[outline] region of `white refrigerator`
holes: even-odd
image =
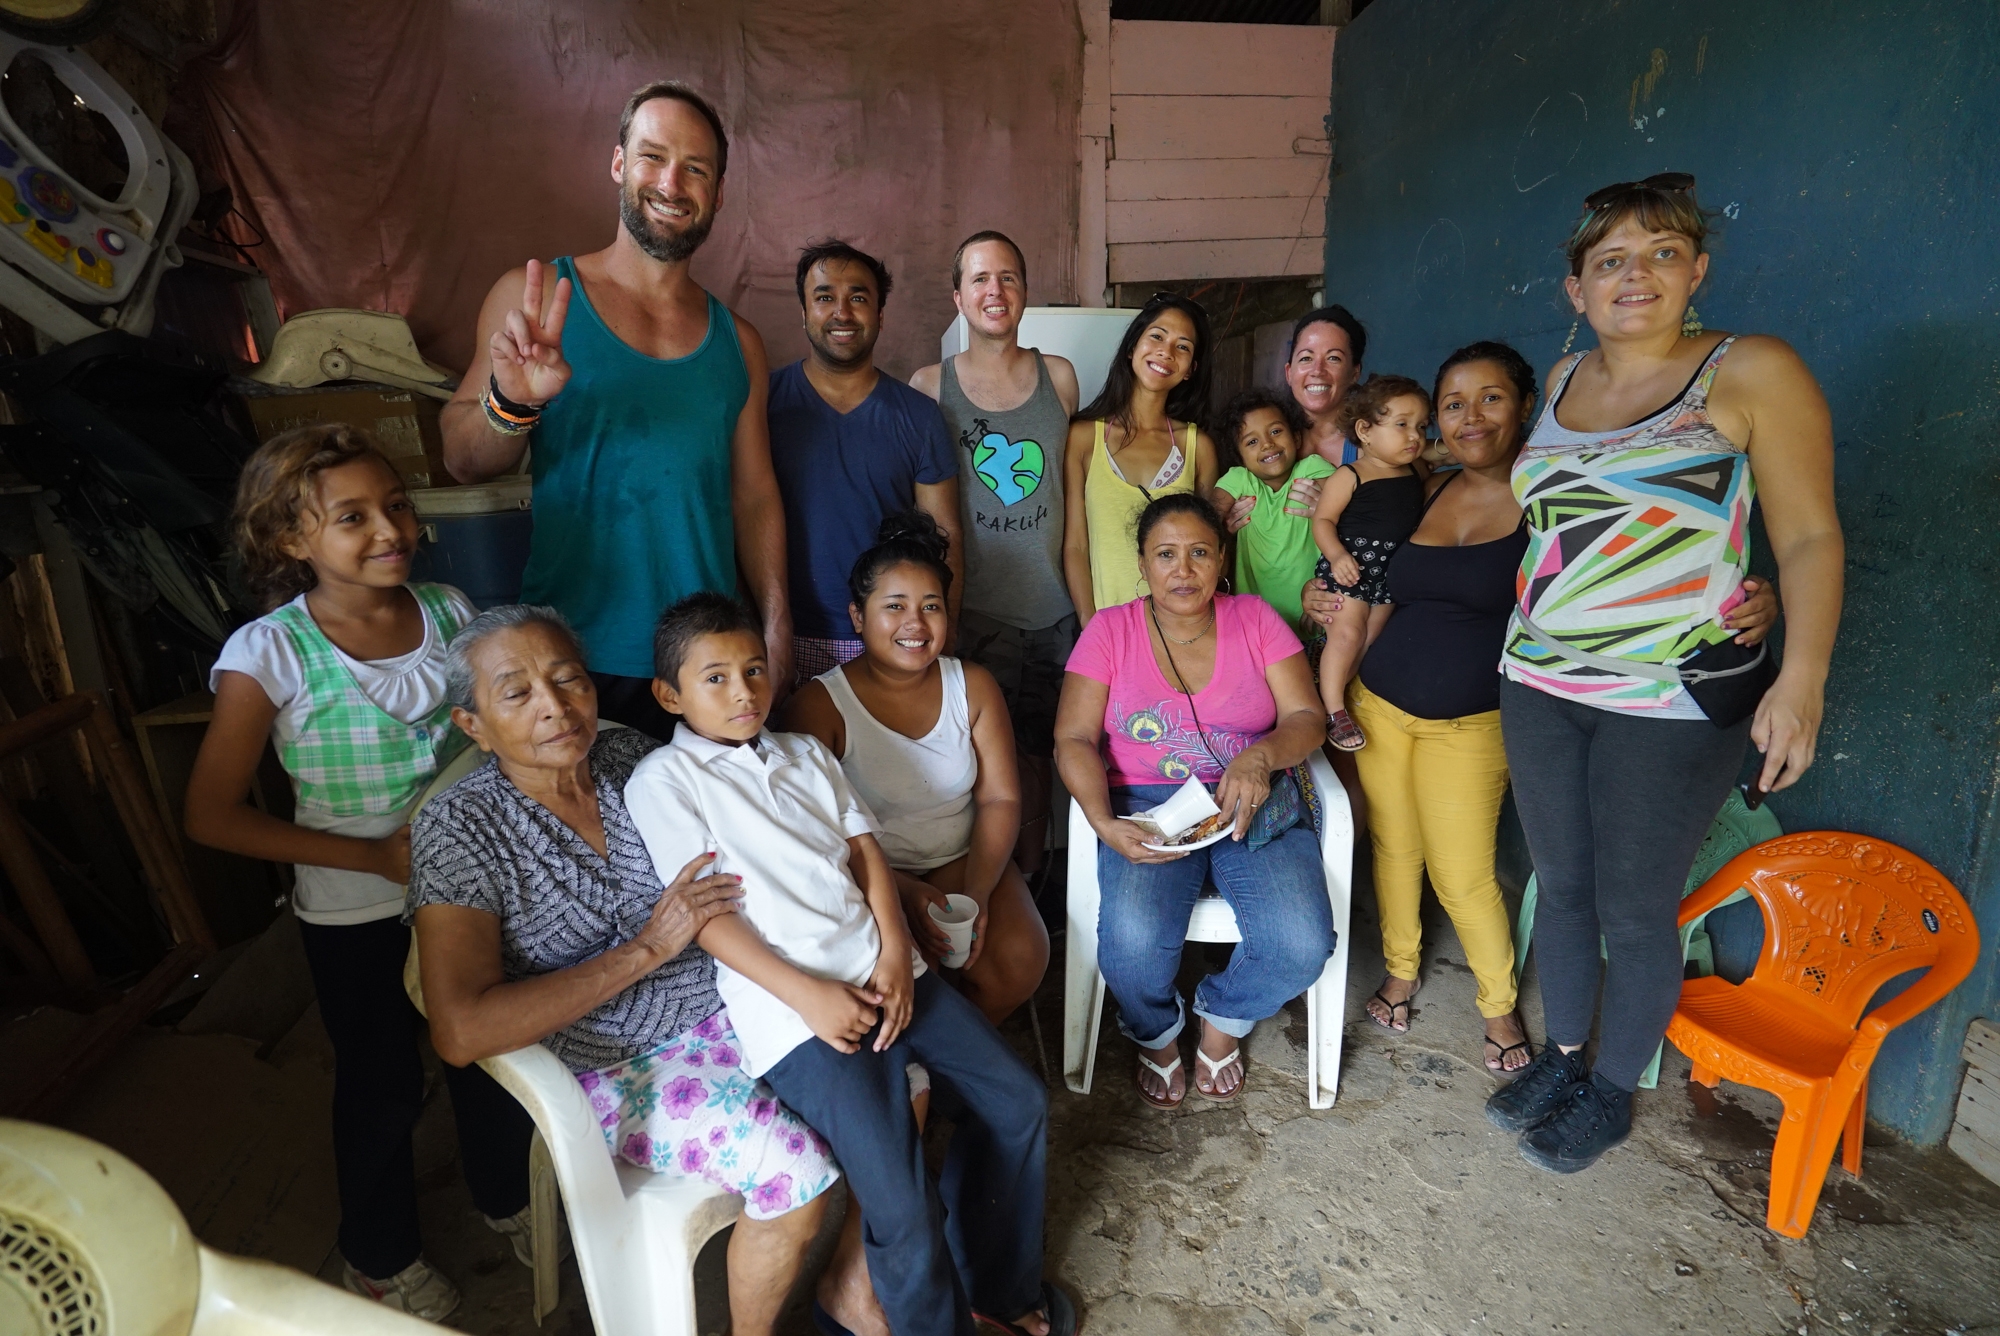
[[[1080,391],[1079,408],[1088,405],[1101,389],[1120,340],[1133,318],[1139,313],[1136,309],[1044,306],[1027,308],[1017,336],[1020,345],[1067,358],[1076,370]],[[963,316],[957,316],[941,338],[941,358],[949,358],[967,349],[967,331]]]

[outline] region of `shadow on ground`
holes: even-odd
[[[1078,1096],[1061,1086],[1061,942],[1037,1004],[1053,1087],[1048,1265],[1084,1304],[1090,1336],[1540,1333],[1965,1334],[2000,1330],[2000,1192],[1947,1152],[1870,1143],[1859,1180],[1834,1167],[1807,1239],[1787,1241],[1762,1227],[1776,1100],[1739,1087],[1689,1087],[1686,1062],[1669,1047],[1658,1090],[1640,1093],[1634,1138],[1588,1172],[1563,1179],[1531,1167],[1481,1113],[1495,1079],[1481,1065],[1473,982],[1448,923],[1431,908],[1424,982],[1408,1035],[1394,1036],[1369,1022],[1361,1005],[1382,977],[1377,935],[1366,891],[1357,896],[1343,1068],[1336,1106],[1316,1113],[1306,1106],[1303,1000],[1259,1027],[1248,1043],[1249,1085],[1239,1102],[1154,1111],[1132,1089],[1132,1049],[1106,1018],[1092,1093]],[[141,1032],[81,1093],[62,1121],[127,1152],[167,1184],[209,1242],[302,1265],[337,1283],[330,1211],[331,1161],[324,1111],[331,1062],[308,997],[279,1034]],[[458,1172],[449,1108],[437,1082],[416,1140],[427,1253],[466,1295],[448,1326],[486,1336],[587,1336],[592,1331],[574,1263],[565,1264],[560,1307],[536,1328],[528,1273],[475,1213]],[[726,1329],[723,1234],[702,1255],[697,1278],[703,1336]],[[62,1014],[45,1012],[0,1032],[0,1067],[61,1039]],[[1004,1031],[1038,1071],[1034,1032],[1025,1010]],[[1531,1034],[1542,1033],[1531,959],[1523,992]],[[795,1298],[785,1336],[807,1336],[812,1327]],[[1183,982],[1200,977],[1202,947],[1189,948]],[[274,983],[256,990],[258,1014],[270,1015]]]

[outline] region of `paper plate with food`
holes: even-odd
[[[1197,779],[1191,779],[1166,802],[1144,812],[1131,814],[1122,818],[1138,824],[1150,837],[1144,846],[1157,852],[1186,853],[1211,845],[1231,835],[1233,823],[1218,807],[1206,786]]]

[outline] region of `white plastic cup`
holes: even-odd
[[[1164,839],[1170,840],[1218,813],[1220,809],[1203,783],[1198,778],[1190,778],[1171,798],[1145,814],[1160,831]]]
[[[950,942],[950,950],[940,962],[948,968],[962,968],[970,957],[974,927],[978,914],[978,903],[972,898],[962,894],[947,895],[945,905],[930,904],[928,912],[933,922],[945,932]]]

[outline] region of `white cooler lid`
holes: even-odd
[[[532,479],[525,475],[508,475],[485,483],[435,488],[411,489],[408,494],[420,518],[478,515],[527,510],[531,508]]]

